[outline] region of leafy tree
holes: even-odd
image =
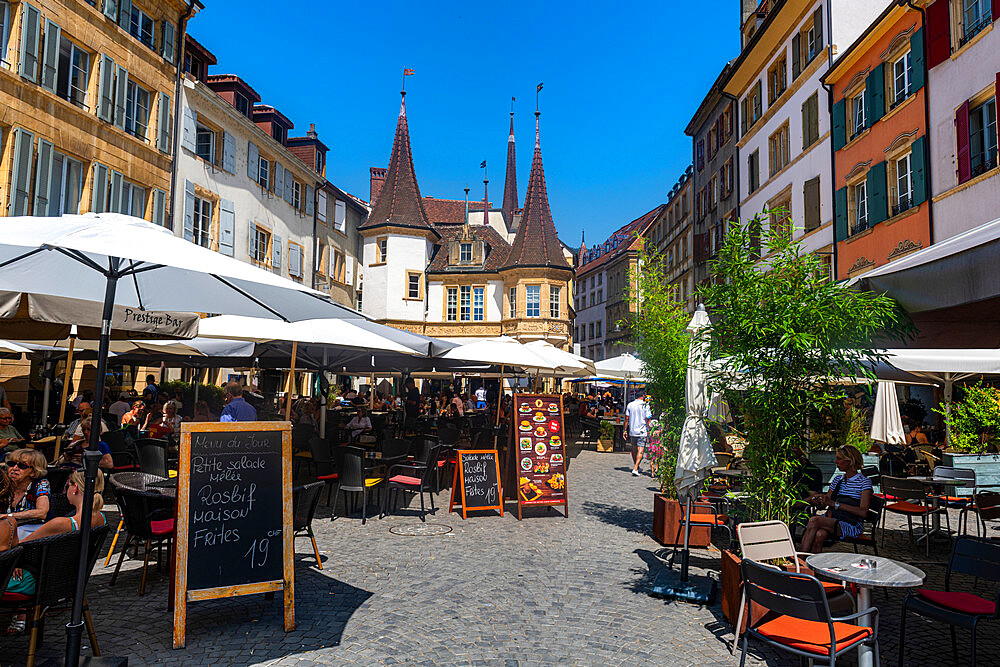
[[[983,453],[988,451],[997,452],[1000,445],[1000,389],[978,383],[965,388],[963,400],[952,404],[950,413],[943,409],[939,410],[950,430],[950,439],[952,448],[962,453]]]
[[[792,240],[790,224],[764,229],[773,212],[765,210],[747,223],[734,221],[716,260],[710,264],[714,280],[699,291],[714,324],[706,334],[712,359],[726,359],[725,369],[709,371],[710,389],[724,391],[733,411],[741,417],[747,441],[743,456],[751,474],[746,484],[762,519],[792,520],[795,490],[791,480],[796,466],[791,450],[808,442],[809,414],[830,411],[842,396],[829,382],[833,377],[847,375],[872,377],[868,365],[882,358],[872,347],[874,339],[900,336],[906,329],[906,316],[888,296],[852,291],[830,280],[828,266],[818,254],[804,251],[800,243]],[[787,212],[775,211],[775,219],[787,219]],[[761,259],[754,248],[767,250]]]
[[[656,441],[651,448],[653,469],[666,496],[676,497],[673,482],[680,434],[686,414],[685,403],[685,378],[690,335],[685,331],[691,317],[676,300],[667,279],[665,255],[643,245],[640,249],[637,267],[631,274],[630,284],[635,286],[629,297],[637,310],[631,321],[620,323],[630,327],[634,335],[636,351],[643,362],[645,376],[648,380],[647,391],[650,395],[652,412],[659,415],[660,426],[653,435]]]

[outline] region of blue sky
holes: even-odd
[[[585,228],[588,243],[601,242],[611,231],[660,204],[691,158],[690,140],[682,131],[724,63],[738,52],[738,0],[592,3],[359,2],[343,3],[297,0],[278,5],[260,0],[203,0],[206,7],[189,24],[189,32],[219,58],[213,73],[237,73],[296,124],[292,135],[304,134],[311,121],[329,148],[327,178],[367,200],[370,167],[387,165],[398,108],[402,67],[417,71],[407,79],[407,109],[416,171],[423,195],[461,199],[467,183],[472,198],[482,199],[482,160],[488,160],[491,203],[501,205],[510,99],[514,95],[519,199],[522,205],[533,148],[535,85],[544,82],[541,98],[541,141],[550,203],[560,237],[575,246]]]

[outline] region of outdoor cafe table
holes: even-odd
[[[915,481],[924,485],[926,491],[930,498],[933,510],[940,509],[940,497],[936,491],[937,488],[948,487],[953,491],[957,487],[965,486],[968,481],[963,479],[943,478],[928,476],[914,476],[906,479]],[[943,532],[940,523],[940,512],[934,511],[931,516],[931,527],[927,534],[920,537],[917,541]]]
[[[923,583],[926,575],[919,569],[910,565],[879,556],[865,556],[860,554],[839,552],[828,552],[811,555],[806,560],[807,565],[819,575],[832,579],[856,584],[858,588],[857,607],[858,612],[871,609],[871,589],[875,587],[908,588],[916,587]],[[863,645],[859,648],[859,667],[872,667],[874,663],[874,652],[871,646]],[[865,614],[859,618],[860,625],[872,627],[871,614]],[[860,568],[855,565],[864,559],[874,561],[876,567],[868,568]]]

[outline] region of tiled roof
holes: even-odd
[[[430,197],[423,197],[423,204],[429,220],[433,225],[444,224],[463,224],[465,220],[465,200],[441,199]],[[469,212],[476,210],[483,211],[483,203],[480,201],[469,201]]]
[[[484,242],[484,263],[482,267],[448,267],[448,243],[462,236],[464,225],[452,226],[446,226],[438,228],[441,238],[427,269],[427,273],[495,273],[500,269],[505,260],[510,249],[510,245],[506,242],[494,228],[480,224],[470,224],[469,229],[474,237]]]
[[[518,209],[518,201],[516,177],[515,143],[513,125],[513,112],[511,112],[510,127],[508,142],[506,172],[502,208],[506,223],[509,227],[513,222],[514,216]]]
[[[629,250],[638,248],[639,240],[648,227],[652,224],[667,204],[662,204],[618,229],[603,243],[583,250],[583,257],[592,254],[588,262],[576,268],[577,275],[581,275],[592,271],[616,257]]]
[[[422,201],[413,166],[405,107],[405,93],[400,109],[391,156],[384,183],[375,201],[367,220],[358,229],[365,229],[390,224],[414,228],[433,229]]]
[[[538,119],[539,114],[536,110],[536,137],[534,153],[525,200],[523,214],[507,260],[503,268],[515,268],[521,266],[546,266],[557,268],[571,269],[563,254],[552,217],[547,196],[540,145]]]

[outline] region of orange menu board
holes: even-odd
[[[568,516],[566,450],[564,440],[565,435],[562,399],[561,395],[529,394],[514,394],[514,407],[512,456],[517,485],[518,514],[520,520],[523,507],[546,505],[564,505],[565,516]]]

